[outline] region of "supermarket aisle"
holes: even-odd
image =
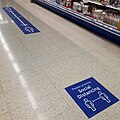
[[[19,5],[14,2],[8,0],[6,1],[0,0],[0,120],[79,120],[86,120],[88,119],[82,111],[74,102],[66,92],[64,88],[79,81],[81,81],[92,76],[95,78],[110,91],[116,96],[120,99],[120,80],[119,82],[120,74],[120,48],[117,46],[95,35],[54,14],[34,4],[30,4],[28,0],[24,1],[18,0]],[[24,35],[20,29],[19,29],[2,9],[2,6],[12,6],[40,30],[42,32],[38,33],[29,35]],[[119,112],[120,108],[120,104],[119,102],[98,114],[91,119],[96,120],[119,120],[120,116]]]

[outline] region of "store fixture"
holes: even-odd
[[[40,5],[62,16],[84,27],[95,33],[104,37],[118,44],[120,44],[120,0],[109,0],[111,1],[105,0],[93,0],[95,1],[87,0],[31,0],[31,2],[35,2]]]

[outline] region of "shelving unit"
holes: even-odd
[[[48,1],[46,2],[42,0],[35,0],[36,3],[54,12],[55,13],[60,15],[72,21],[77,24],[86,28],[87,29],[88,29],[93,32],[103,37],[107,38],[107,39],[112,41],[120,45],[120,31],[116,29],[114,29],[116,28],[112,26],[102,22],[96,20],[90,17],[86,16],[85,16],[81,13],[79,13],[73,10],[66,8],[65,7],[53,2]]]
[[[90,3],[101,6],[111,9],[113,9],[119,11],[120,11],[120,7],[115,7],[111,5],[102,5],[101,3],[94,1],[90,1],[87,3]]]

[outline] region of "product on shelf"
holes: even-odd
[[[81,12],[81,4],[77,2],[73,2],[73,10],[78,11],[78,8]],[[80,7],[80,8],[79,9],[79,7]]]
[[[101,0],[101,3],[104,5],[108,5],[109,4],[109,0]]]
[[[120,0],[95,0],[94,1],[102,3],[99,7],[99,4],[98,6],[95,4],[89,4],[89,0],[44,0],[47,1],[55,2],[67,8],[69,8],[73,9],[73,10],[83,14],[84,15],[86,15],[92,17],[93,19],[97,19],[95,20],[101,22],[104,24],[110,26],[108,25],[112,26],[117,29],[120,30],[120,10],[116,12],[115,9],[109,8],[108,8],[105,6],[100,6],[102,5],[106,5],[115,3],[115,1],[117,1],[117,2],[116,6],[119,2],[120,5]]]
[[[68,8],[72,8],[72,1],[70,0],[56,0],[56,4],[57,3]]]
[[[88,5],[84,5],[84,3],[83,2],[77,3],[79,2],[73,2],[73,10],[80,12],[82,12],[84,14],[88,14],[88,8],[89,6]]]
[[[120,7],[120,0],[110,0],[109,3],[110,5],[114,5]]]
[[[56,0],[56,4],[57,3],[61,5],[64,5],[64,0]]]
[[[120,20],[119,18],[117,29],[120,30]]]
[[[92,10],[92,14],[94,18],[100,20],[101,16],[102,16],[103,10],[93,8],[95,9]]]
[[[108,24],[113,26],[117,28],[119,22],[119,18],[117,14],[105,11],[97,9],[93,9],[92,13],[93,17],[94,18]]]
[[[86,5],[83,5],[82,8],[82,13],[84,14],[88,14],[88,7],[90,6]]]
[[[65,7],[70,8],[72,8],[72,1],[70,0],[65,0]]]

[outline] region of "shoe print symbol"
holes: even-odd
[[[86,97],[84,100],[86,106],[93,111],[96,111],[96,109],[92,101],[87,99]]]
[[[104,93],[103,94],[100,90],[98,93],[99,97],[93,100],[92,101],[87,99],[88,98],[84,98],[84,100],[83,100],[86,107],[92,110],[92,111],[96,111],[96,106],[95,108],[94,102],[96,102],[101,99],[102,100],[107,102],[108,103],[112,102],[111,101],[108,96]]]
[[[31,33],[32,32],[34,32],[34,29],[31,27],[27,26],[26,28],[25,26],[25,30]]]

